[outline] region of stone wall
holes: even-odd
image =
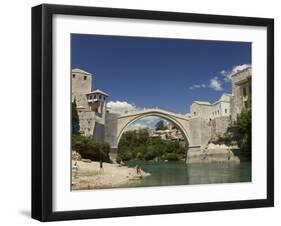
[[[190,140],[192,141],[191,145],[199,146],[203,146],[207,144],[211,137],[211,127],[206,120],[201,118],[202,117],[194,117],[189,120],[190,128]]]
[[[111,113],[107,112],[105,120],[105,142],[109,143],[112,149],[116,149],[117,147],[117,135],[116,137],[117,131],[117,120],[118,114]]]
[[[78,112],[80,127],[80,131],[83,135],[88,136],[93,136],[95,125],[95,112],[89,111],[82,111]]]
[[[85,94],[90,92],[91,91],[92,81],[92,76],[89,74],[82,73],[76,72],[77,73],[72,73],[72,93],[76,93]]]
[[[233,96],[231,99],[231,105],[230,103],[231,109],[231,118],[233,122],[237,119],[237,115],[241,113],[243,107],[245,107],[244,105],[244,101],[245,101],[249,104],[248,108],[250,108],[251,102],[251,84],[252,68],[250,67],[231,75],[232,85],[232,92]],[[245,88],[247,92],[247,94],[244,98],[242,92],[244,87]]]
[[[195,117],[191,118],[189,122],[190,126],[190,133],[189,135],[192,141],[191,146],[198,146],[201,148],[195,148],[192,150],[199,150],[204,149],[212,137],[215,137],[219,135],[223,135],[227,130],[230,124],[230,120],[229,116],[225,116],[223,117],[219,117],[208,121],[203,119],[200,117]]]
[[[93,140],[98,143],[103,143],[105,140],[105,125],[98,122],[95,122],[95,125],[93,133]]]
[[[72,93],[72,101],[73,103],[74,99],[76,100],[76,104],[78,109],[80,110],[78,111],[90,111],[90,108],[89,107],[87,98],[85,94],[77,93]],[[80,108],[83,107],[83,109]]]
[[[240,163],[240,158],[230,149],[225,148],[221,149],[222,148],[218,148],[216,149],[205,149],[197,151],[189,151],[187,157],[187,161],[185,161],[189,164],[194,163]]]
[[[208,120],[212,117],[213,110],[213,106],[211,105],[199,104],[195,102],[193,103],[192,104],[190,108],[190,112],[192,115],[193,116],[197,117],[201,117]]]
[[[86,95],[88,93],[91,91],[92,76],[90,74],[86,73],[76,72],[72,72],[72,85],[71,83],[72,91],[72,102],[74,99],[75,98],[77,106],[81,111],[87,111],[91,110],[89,108],[88,101]],[[84,107],[84,109],[81,109],[79,108]]]
[[[202,132],[201,139],[201,147],[202,147],[206,146],[211,138],[212,135],[211,130],[211,126],[209,125],[209,121],[203,120],[202,119],[201,128],[201,134]]]
[[[228,116],[222,116],[224,117],[220,117],[212,119],[209,123],[211,127],[211,136],[213,137],[222,136],[227,130],[230,125],[230,117]]]

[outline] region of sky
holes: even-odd
[[[72,68],[79,68],[93,74],[93,89],[101,89],[110,95],[108,105],[118,112],[129,110],[156,107],[182,114],[188,113],[191,103],[196,100],[214,102],[219,99],[223,93],[231,93],[231,84],[229,77],[233,72],[246,66],[251,64],[251,43],[247,42],[214,41],[200,40],[174,39],[96,35],[72,34],[71,41],[71,61]]]

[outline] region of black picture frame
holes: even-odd
[[[71,220],[75,219],[98,218],[129,216],[204,211],[236,209],[264,207],[269,207],[274,206],[274,20],[265,18],[210,15],[170,12],[152,11],[110,8],[106,8],[75,6],[43,4],[32,8],[32,218],[43,221]],[[175,204],[155,206],[83,210],[78,210],[58,212],[53,212],[52,207],[53,198],[52,191],[52,112],[53,108],[52,103],[53,94],[52,93],[52,19],[54,14],[91,16],[121,18],[126,18],[171,21],[175,21],[218,24],[255,26],[267,27],[267,198],[254,200],[217,202],[186,204]]]

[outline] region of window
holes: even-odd
[[[84,80],[87,80],[87,76],[84,76]]]
[[[225,109],[225,113],[227,113],[227,109]]]
[[[194,115],[196,115],[196,112],[194,112]]]
[[[94,95],[94,99],[96,99],[96,95]]]
[[[75,74],[72,74],[72,78],[75,78]]]
[[[92,99],[92,96],[89,96],[89,99]]]

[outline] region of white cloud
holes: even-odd
[[[221,70],[223,71],[220,71],[220,74],[224,76],[229,73],[229,72],[225,70]]]
[[[231,70],[221,70],[218,74],[223,78],[216,76],[214,78],[210,79],[208,85],[204,84],[196,84],[189,87],[190,90],[193,90],[201,88],[210,88],[216,91],[222,91],[223,89],[223,84],[226,83],[231,82],[231,76],[239,71],[240,71],[252,65],[248,64],[241,64],[243,65],[238,65],[234,66]]]
[[[239,71],[243,70],[248,67],[252,65],[246,64],[242,64],[244,65],[238,65],[233,67],[231,75],[232,74],[233,74]]]
[[[208,84],[209,85],[203,84],[196,84],[189,87],[190,90],[193,90],[201,88],[210,88],[214,90],[219,91],[223,90],[222,85],[222,83],[217,76],[211,79],[210,80]]]
[[[145,124],[149,126],[154,125],[160,120],[161,120],[161,118],[154,116],[149,116],[144,118],[143,118],[139,120],[139,122]]]
[[[223,90],[221,81],[218,80],[218,77],[215,77],[211,79],[208,87],[216,91],[220,91]]]
[[[110,108],[110,112],[120,114],[128,112],[131,112],[137,110],[137,107],[133,104],[131,104],[125,101],[111,101],[107,103],[107,107]]]
[[[188,88],[191,90],[192,90],[200,88],[206,88],[206,85],[204,84],[195,84],[197,85],[193,85]]]
[[[231,81],[230,77],[231,79],[231,76],[239,71],[243,70],[248,67],[252,65],[248,64],[243,64],[241,65],[237,65],[232,68],[232,70],[226,71],[228,70],[223,70],[219,73],[223,76],[223,80],[226,82],[230,82]]]
[[[168,121],[159,117],[155,116],[150,116],[143,118],[136,121],[127,127],[126,130],[134,130],[146,128],[154,128],[157,122],[161,120],[163,120],[165,125],[169,122]]]

